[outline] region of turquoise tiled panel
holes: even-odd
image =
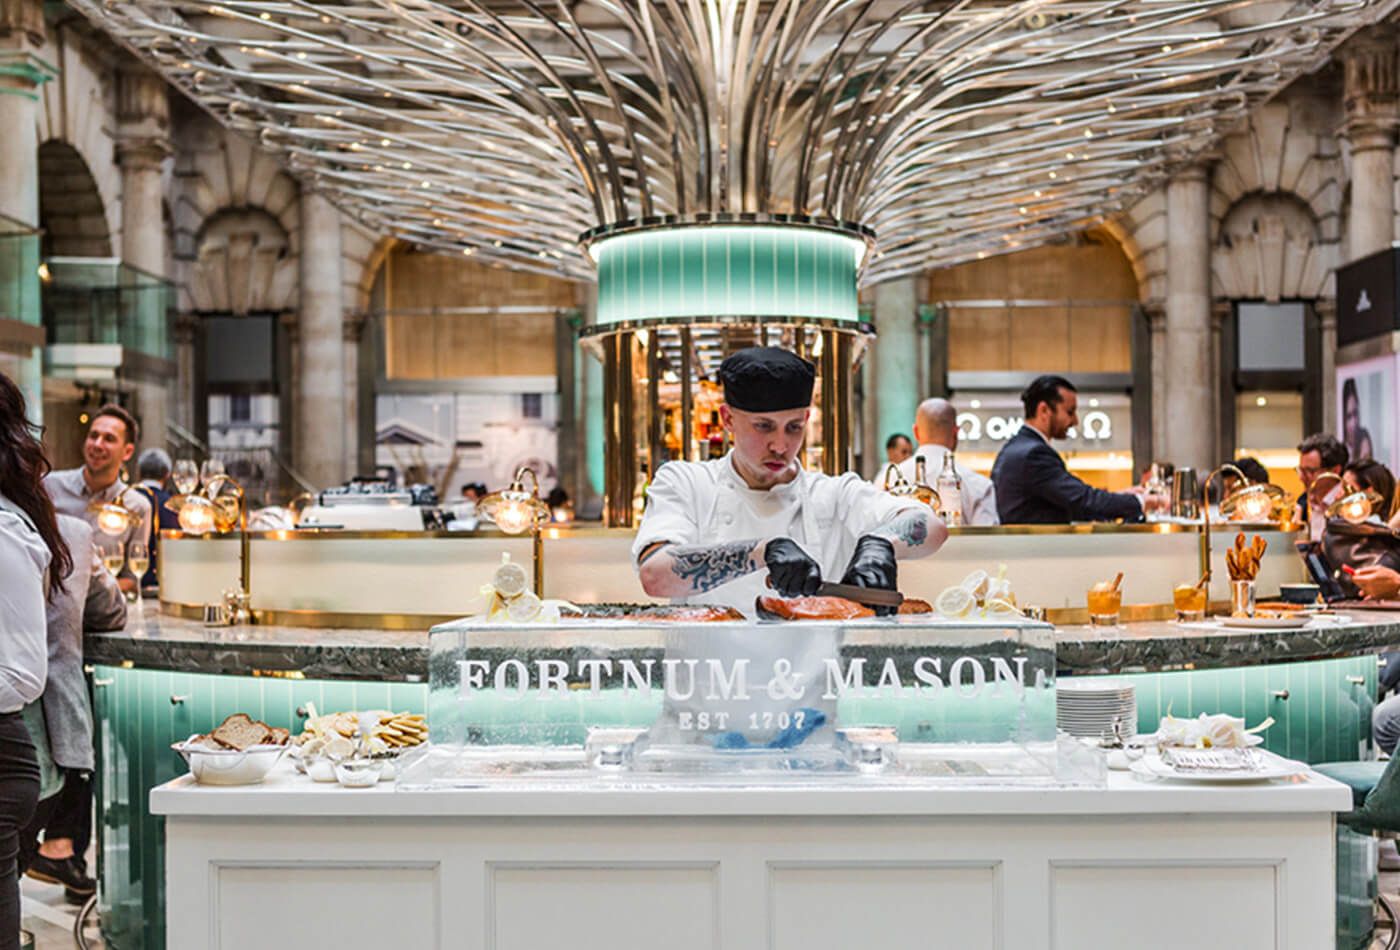
[[[1263,733],[1265,747],[1279,754],[1310,763],[1359,760],[1369,751],[1371,742],[1371,714],[1377,689],[1378,667],[1376,656],[1356,657],[1256,667],[1114,676],[1132,682],[1136,686],[1140,732],[1155,731],[1162,716],[1194,717],[1200,713],[1225,713],[1244,718],[1251,727],[1272,716],[1276,723]],[[1287,691],[1287,699],[1274,694]]]
[[[864,247],[862,239],[827,229],[774,225],[719,225],[643,231],[600,240],[593,248],[598,260],[598,325],[644,319],[735,315],[797,317],[857,321],[857,260]]]
[[[280,679],[99,667],[94,670],[95,709],[98,725],[98,821],[102,927],[107,944],[117,950],[159,950],[164,947],[164,823],[147,809],[148,790],[185,772],[183,761],[168,746],[195,733],[207,732],[232,713],[245,712],[272,725],[300,731],[302,721],[295,711],[311,702],[321,712],[375,708],[424,712],[427,698],[426,684]]]

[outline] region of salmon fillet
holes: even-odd
[[[874,611],[868,607],[845,598],[826,596],[787,598],[769,595],[757,597],[756,607],[759,616],[768,619],[795,620],[848,620],[875,616]]]

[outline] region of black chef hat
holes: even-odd
[[[815,378],[815,365],[790,352],[776,347],[753,347],[737,351],[724,360],[717,374],[723,386],[725,402],[732,408],[750,412],[775,412],[810,408]]]

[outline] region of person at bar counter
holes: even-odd
[[[173,496],[167,485],[174,463],[164,449],[154,448],[143,451],[138,458],[137,470],[140,480],[134,488],[145,496],[152,507],[153,513],[147,544],[149,555],[149,568],[140,580],[143,590],[155,590],[158,586],[158,569],[159,531],[164,530],[179,530],[178,514],[164,504]]]
[[[126,492],[128,486],[122,477],[123,466],[133,457],[138,436],[138,426],[134,417],[120,406],[109,404],[100,408],[92,418],[83,447],[83,465],[77,468],[50,472],[43,482],[58,512],[85,520],[94,528],[95,537],[99,537],[96,516],[89,507],[95,502],[119,502],[136,515],[117,539],[124,555],[131,541],[147,541],[151,533],[152,510],[149,499],[139,491]],[[138,581],[125,569],[118,579],[123,591],[135,591]]]
[[[870,588],[897,589],[897,557],[922,557],[940,548],[948,533],[942,522],[918,500],[886,494],[853,473],[834,476],[804,470],[797,459],[810,413],[816,371],[811,363],[774,346],[736,351],[722,363],[718,375],[725,394],[719,417],[734,446],[721,458],[704,462],[671,461],[660,467],[648,489],[647,505],[631,552],[644,589],[649,595],[692,603],[724,604],[752,616],[757,596],[766,593],[766,581],[782,596],[813,595],[824,579]]]
[[[1295,521],[1308,526],[1310,543],[1320,542],[1326,526],[1326,509],[1330,504],[1343,496],[1345,490],[1341,480],[1341,474],[1349,459],[1348,449],[1337,439],[1328,433],[1316,433],[1305,438],[1297,447],[1299,459],[1297,471],[1304,488],[1295,505]]]
[[[930,487],[934,487],[947,455],[958,448],[957,411],[950,401],[940,398],[930,398],[921,403],[916,412],[914,432],[919,445],[913,457],[900,464],[900,472],[911,485],[915,483],[917,458],[924,459],[925,477]],[[999,523],[994,485],[989,478],[966,467],[954,459],[953,466],[962,483],[962,512],[964,525],[995,525]]]
[[[887,457],[887,464],[899,464],[912,457],[914,453],[914,446],[908,436],[902,433],[896,433],[888,437],[885,446]]]
[[[1037,377],[1021,395],[1025,416],[1024,424],[999,452],[991,472],[1001,524],[1061,524],[1077,521],[1112,521],[1140,522],[1144,519],[1143,502],[1132,492],[1115,493],[1095,488],[1070,473],[1058,452],[1051,445],[1052,440],[1066,437],[1069,429],[1077,425],[1077,389],[1067,380],[1054,374]]]

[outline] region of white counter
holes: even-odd
[[[168,945],[183,948],[496,948],[804,948],[894,947],[1139,948],[1318,948],[1333,944],[1334,813],[1350,809],[1350,790],[1317,775],[1289,783],[1222,787],[1146,784],[1113,772],[1107,788],[896,788],[853,780],[754,788],[651,783],[535,783],[440,791],[352,790],[322,785],[280,768],[262,786],[212,789],[182,778],[151,791],[151,811],[167,816]]]

